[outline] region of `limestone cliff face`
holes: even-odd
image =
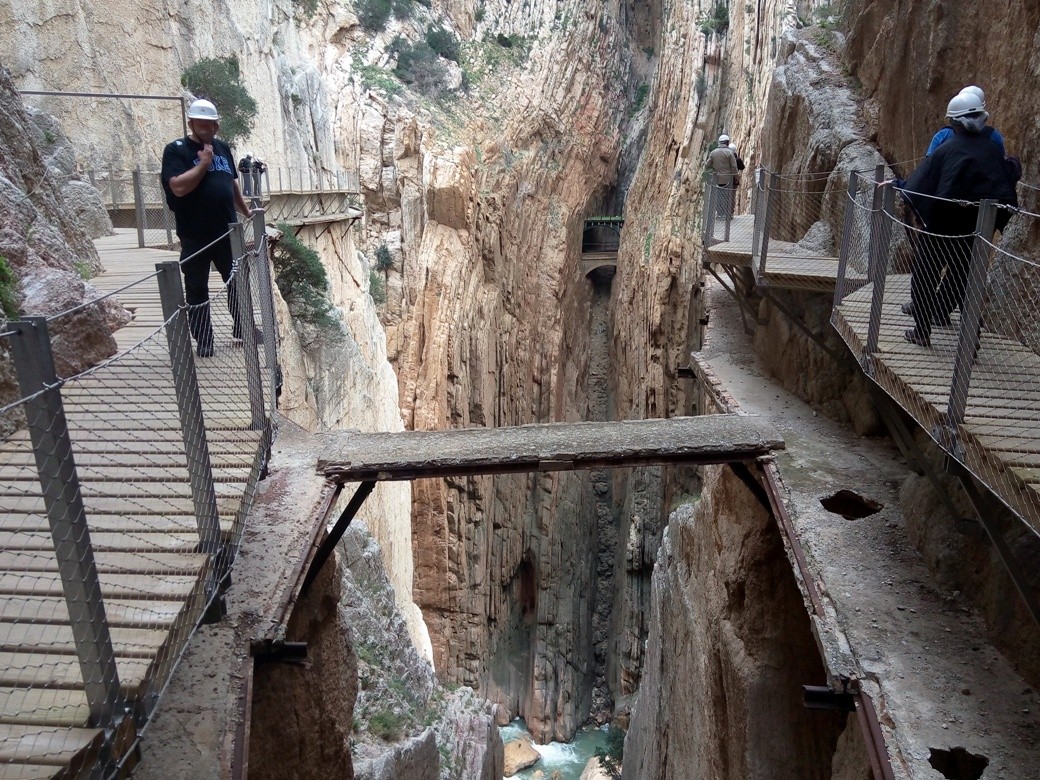
[[[97,254],[86,232],[77,222],[64,195],[61,173],[49,160],[61,150],[69,158],[72,152],[54,136],[46,140],[15,90],[9,71],[0,67],[0,254],[15,280],[11,290],[15,302],[23,314],[46,316],[69,310],[101,294],[83,278],[99,270]],[[116,352],[110,331],[127,320],[129,315],[113,302],[104,302],[54,320],[49,328],[58,376],[71,376]],[[3,357],[0,361],[0,404],[20,397],[7,356],[5,338]]]
[[[644,677],[624,752],[624,776],[644,780],[679,777],[745,778],[831,778],[831,755],[844,725],[844,716],[816,714],[776,693],[824,677],[808,619],[777,528],[766,510],[727,467],[706,468],[704,491],[696,508],[687,504],[671,515],[653,577],[651,623]]]

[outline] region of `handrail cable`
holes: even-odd
[[[106,293],[98,297],[80,304],[64,311],[46,317],[46,322],[51,323],[58,319],[75,313],[100,302],[121,292],[158,276],[161,271],[156,271],[148,275],[125,285],[115,290]]]

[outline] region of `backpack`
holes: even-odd
[[[736,157],[736,166],[738,171],[743,171],[745,168],[745,164],[739,155],[735,155]]]

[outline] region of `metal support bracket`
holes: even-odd
[[[305,594],[334,550],[336,546],[352,520],[376,485],[376,480],[369,480],[361,483],[328,534],[319,547],[303,582],[301,589],[301,596]]]
[[[828,355],[836,362],[840,362],[844,354],[835,351],[826,345],[820,336],[812,331],[783,304],[765,287],[760,285],[758,289],[759,293],[774,305],[797,327],[807,335]]]

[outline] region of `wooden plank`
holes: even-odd
[[[208,556],[201,554],[191,554],[160,552],[128,553],[123,552],[96,552],[95,563],[99,573],[166,576],[173,574],[190,574],[199,572],[206,564]],[[53,551],[0,550],[0,571],[12,574],[18,572],[58,572],[58,566]],[[145,578],[140,578],[142,583],[146,582]]]
[[[198,531],[156,531],[145,529],[129,529],[121,532],[90,531],[91,544],[94,550],[100,552],[115,551],[128,552],[139,551],[194,552],[199,542]],[[0,550],[52,551],[54,547],[52,535],[47,530],[23,531],[13,531],[0,529]]]
[[[199,576],[171,574],[160,577],[143,578],[138,575],[106,572],[99,575],[103,597],[145,600],[151,599],[162,601],[187,598],[197,584]],[[63,596],[62,584],[57,571],[41,571],[37,572],[0,572],[0,595],[11,596]]]
[[[196,518],[192,515],[172,515],[154,514],[130,515],[113,515],[98,513],[88,514],[88,525],[91,532],[124,534],[149,533],[189,533],[197,535],[198,531]],[[0,531],[15,533],[49,532],[48,519],[42,514],[13,512],[0,515]],[[228,533],[238,514],[231,510],[219,515],[222,530]]]
[[[87,506],[88,516],[91,502],[95,499],[122,499],[131,510],[135,502],[150,500],[185,499],[190,501],[191,490],[186,476],[177,481],[171,480],[163,482],[80,482],[81,493]],[[7,497],[16,501],[30,497],[37,497],[40,493],[40,487],[38,483],[24,481],[0,483],[0,497]],[[214,482],[218,499],[241,495],[245,476],[231,482]]]
[[[150,498],[137,498],[133,500],[122,500],[108,496],[85,496],[84,501],[88,519],[97,515],[110,516],[134,516],[157,515],[161,516],[194,515],[194,507],[190,498],[180,497],[160,499]],[[5,512],[0,517],[0,525],[6,515],[30,514],[39,515],[43,512],[42,497],[23,495],[4,500]],[[233,497],[223,497],[217,494],[218,515],[234,515],[238,510],[241,498],[237,496]]]
[[[0,651],[54,654],[76,656],[76,646],[71,626],[66,624],[43,624],[0,621]],[[168,638],[168,631],[139,627],[111,627],[110,632],[115,655],[121,657],[151,658],[155,656]]]
[[[185,609],[185,601],[153,601],[110,598],[105,600],[106,618],[111,626],[140,627],[169,629]],[[35,623],[58,624],[69,623],[68,607],[62,596],[20,596],[0,599],[0,621],[30,621]]]
[[[85,692],[81,690],[0,687],[0,724],[13,724],[49,726],[83,727],[88,724],[90,713]]]
[[[11,724],[2,724],[0,728],[0,764],[7,763],[38,764],[49,766],[64,766],[82,761],[86,754],[96,755],[100,751],[104,738],[103,730],[97,729],[51,727]]]
[[[64,767],[42,765],[38,764],[4,763],[0,765],[0,780],[67,780],[69,776]]]
[[[710,463],[746,460],[784,446],[779,433],[762,418],[734,415],[707,416],[597,423],[593,422],[387,433],[332,432],[317,468],[329,478],[350,481],[398,479],[465,474],[625,466],[667,462]]]
[[[13,652],[0,650],[0,687],[43,687],[51,689],[79,689],[83,687],[81,671],[75,655],[25,652]],[[136,696],[139,688],[147,681],[149,669],[153,663],[152,659],[117,656],[116,661],[121,690],[129,697]]]

